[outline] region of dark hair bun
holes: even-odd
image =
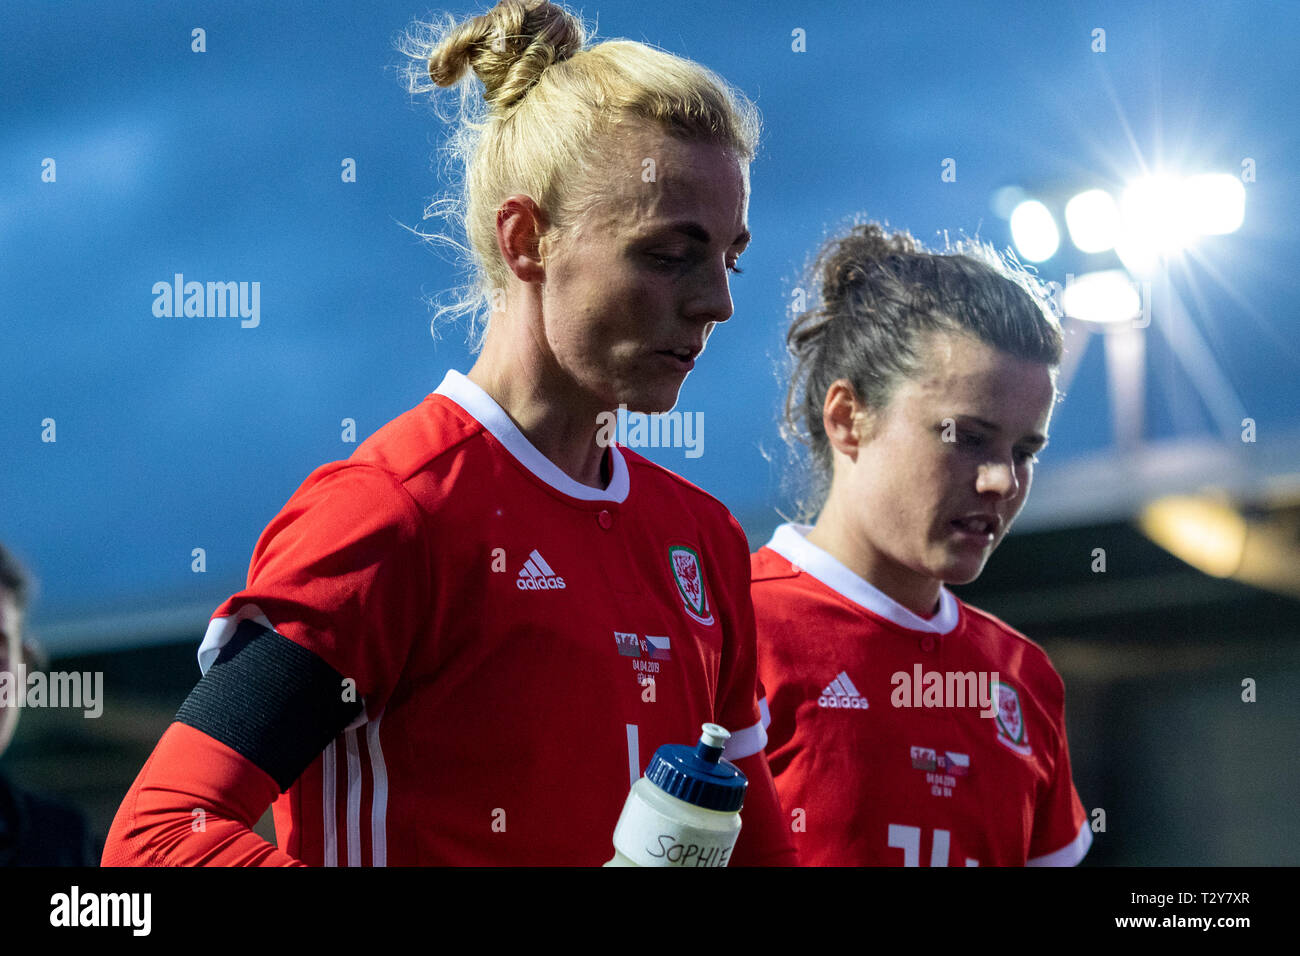
[[[828,307],[840,302],[864,282],[875,264],[883,262],[891,256],[902,254],[912,254],[922,251],[910,234],[903,230],[891,235],[877,222],[858,223],[845,235],[836,240],[822,255],[822,296]]]

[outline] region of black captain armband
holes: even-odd
[[[235,750],[271,776],[284,793],[306,769],[321,751],[361,713],[362,703],[342,699],[343,677],[320,657],[283,636],[245,619],[173,718],[206,734]]]

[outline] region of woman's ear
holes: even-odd
[[[527,283],[542,282],[545,278],[545,271],[540,250],[540,239],[546,228],[546,219],[540,208],[532,198],[523,194],[508,196],[497,210],[496,232],[499,251],[507,267],[521,281]]]
[[[859,447],[870,438],[871,417],[869,411],[859,398],[851,383],[845,379],[838,379],[828,388],[823,406],[823,426],[832,450],[855,461]]]

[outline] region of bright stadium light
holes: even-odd
[[[1193,496],[1169,496],[1150,503],[1139,516],[1139,525],[1147,537],[1182,560],[1207,574],[1217,577],[1230,577],[1240,568],[1247,538],[1247,524],[1240,514],[1228,504],[1205,497]]]
[[[1110,193],[1101,189],[1093,189],[1075,195],[1065,206],[1065,218],[1071,239],[1077,248],[1086,253],[1101,253],[1113,248],[1121,228],[1119,208]]]
[[[1239,228],[1244,219],[1245,191],[1240,181],[1230,174],[1203,174],[1184,178],[1153,176],[1138,180],[1125,191],[1120,203],[1121,233],[1115,244],[1116,251],[1124,265],[1137,275],[1150,274],[1162,259],[1188,247],[1200,236],[1230,233]]]
[[[1192,234],[1179,182],[1171,177],[1153,176],[1139,180],[1128,187],[1121,198],[1120,209],[1123,225],[1122,233],[1116,243],[1116,251],[1125,265],[1136,274],[1149,274],[1161,258],[1176,252],[1190,239]]]
[[[1133,282],[1124,270],[1114,269],[1087,273],[1068,282],[1062,294],[1062,309],[1067,316],[1098,324],[1127,322],[1138,317],[1141,310],[1141,300]]]
[[[1220,173],[1212,173],[1189,177],[1183,184],[1184,199],[1190,211],[1189,219],[1192,230],[1201,235],[1219,235],[1234,232],[1240,227],[1244,219],[1245,191],[1242,183],[1236,176]]]
[[[1059,247],[1060,237],[1058,228],[1050,212],[1044,204],[1036,200],[1027,200],[1019,204],[1011,214],[1010,224],[1013,240],[1022,258],[1031,262],[1042,262],[1052,257]]]
[[[1185,562],[1210,575],[1232,579],[1251,586],[1300,597],[1300,541],[1295,534],[1300,515],[1300,495],[1293,490],[1272,495],[1245,511],[1221,492],[1209,491],[1194,495],[1169,495],[1148,503],[1139,514],[1139,527],[1149,539]]]

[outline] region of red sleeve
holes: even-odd
[[[750,592],[750,563],[747,542],[738,524],[730,518],[731,544],[722,561],[723,578],[717,586],[719,608],[724,611],[725,649],[719,684],[718,720],[734,735],[728,742],[726,755],[747,776],[748,784],[742,816],[742,828],[730,861],[734,866],[795,866],[797,858],[764,751],[766,736],[758,705],[757,652],[754,612]]]
[[[798,862],[785,815],[780,805],[765,754],[761,753],[733,760],[737,767],[746,775],[748,782],[744,806],[741,813],[742,828],[730,861],[732,866],[797,866]]]
[[[261,838],[252,829],[279,792],[276,784],[264,771],[228,747],[186,724],[174,723],[166,731],[127,794],[116,815],[105,844],[102,866],[305,866]]]
[[[1064,689],[1062,684],[1056,720],[1059,747],[1054,766],[1052,781],[1045,794],[1036,804],[1027,866],[1074,866],[1082,860],[1090,847],[1092,836],[1085,811],[1073,783],[1064,717]]]
[[[210,655],[233,633],[241,613],[254,606],[276,632],[313,652],[346,678],[353,679],[371,717],[382,709],[398,680],[414,638],[428,612],[430,574],[421,513],[398,478],[378,467],[363,463],[335,462],[320,467],[307,478],[261,535],[250,563],[247,587],[224,602],[215,613],[199,656]]]
[[[314,653],[354,684],[370,715],[382,710],[397,681],[427,599],[428,570],[418,510],[397,478],[375,466],[333,462],[314,471],[259,538],[250,567],[247,588],[225,601],[213,616],[199,656],[209,666],[247,616]],[[104,865],[290,865],[299,863],[251,831],[280,790],[270,774],[225,744],[186,724],[171,724],[118,810],[103,857]]]

